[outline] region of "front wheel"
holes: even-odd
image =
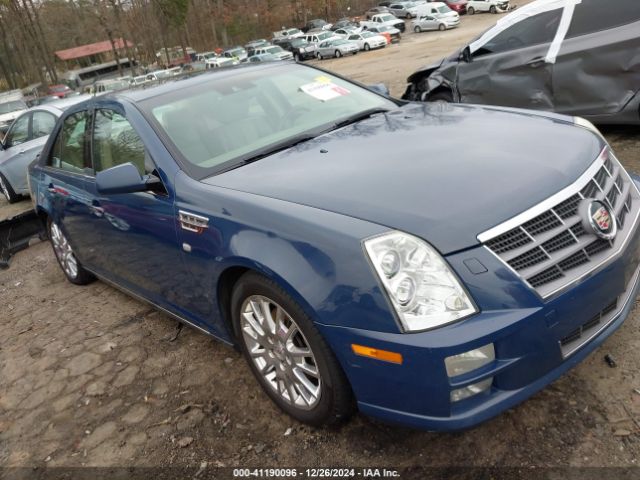
[[[254,375],[266,393],[279,408],[297,420],[315,426],[335,423],[349,417],[353,410],[354,403],[350,386],[335,356],[308,316],[296,302],[274,282],[254,272],[250,272],[241,277],[234,289],[232,296],[233,327],[241,349]]]
[[[364,49],[365,51],[369,51],[371,47],[369,47],[371,46],[367,43],[364,44]]]
[[[440,24],[438,28],[439,31],[443,31],[446,30],[446,26],[444,24]]]
[[[57,260],[65,275],[70,282],[79,285],[85,285],[93,281],[95,278],[91,273],[84,269],[80,262],[78,261],[72,248],[61,229],[54,221],[48,220],[48,233]]]
[[[11,185],[1,172],[0,175],[0,189],[2,192],[8,203],[13,204],[21,199],[21,195],[16,194]]]
[[[475,10],[474,7],[469,7],[467,11],[467,12],[469,15],[473,15],[475,14]]]
[[[335,57],[338,58],[342,57],[342,54],[340,50],[336,50],[335,53]]]
[[[490,9],[490,13],[495,14],[497,14],[497,10],[495,6],[491,6]]]
[[[451,91],[447,90],[442,90],[438,92],[437,92],[432,95],[429,96],[428,99],[431,102],[441,102],[452,103],[453,101],[453,96]]]

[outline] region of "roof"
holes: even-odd
[[[70,60],[84,57],[101,53],[107,52],[112,50],[112,46],[110,41],[104,41],[75,47],[68,49],[56,51],[55,54],[60,60]],[[121,49],[125,48],[125,40],[119,38],[114,41],[115,47],[117,49]],[[126,41],[126,47],[133,47],[133,43]]]

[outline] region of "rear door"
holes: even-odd
[[[45,203],[49,205],[52,221],[56,222],[61,229],[72,246],[75,254],[81,263],[88,265],[86,261],[93,246],[92,239],[86,227],[87,221],[92,213],[91,202],[86,192],[86,180],[94,174],[88,154],[87,137],[90,116],[88,110],[81,110],[66,117],[60,128],[55,133],[56,139],[43,168],[43,179]]]
[[[552,65],[545,62],[546,55],[557,31],[562,13],[562,9],[555,9],[532,16],[510,26],[491,38],[485,40],[483,44],[475,45],[472,54],[473,59],[470,63],[460,61],[457,68],[457,90],[461,102],[487,104],[545,110],[553,110]]]
[[[611,2],[604,2],[600,0],[583,0],[576,5],[569,29],[557,57],[553,73],[553,85],[557,111],[572,115],[602,115],[618,113],[640,91],[640,0],[618,0]]]

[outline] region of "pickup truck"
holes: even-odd
[[[361,21],[360,24],[365,30],[371,27],[380,26],[394,27],[403,32],[405,31],[405,22],[402,20],[389,13],[383,13],[381,14],[373,15],[369,21]]]

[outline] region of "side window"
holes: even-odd
[[[65,119],[54,144],[48,164],[52,167],[75,173],[80,173],[85,174],[93,172],[85,154],[86,140],[86,131],[88,119],[88,112],[82,111],[71,115]]]
[[[153,164],[147,154],[142,140],[125,117],[112,110],[104,109],[97,109],[95,113],[93,140],[93,157],[96,173],[118,165],[130,162],[137,167],[140,174],[144,175],[153,171]]]
[[[473,55],[478,56],[491,53],[500,53],[545,43],[550,43],[554,38],[558,28],[562,13],[562,9],[555,9],[525,19],[511,26],[489,41],[477,51]]]
[[[48,112],[42,111],[34,111],[32,119],[32,138],[39,138],[43,136],[49,135],[52,131],[55,125],[57,119],[54,115]]]
[[[6,135],[4,142],[5,148],[9,148],[26,142],[29,138],[29,119],[31,116],[31,114],[23,115],[14,121]]]
[[[611,2],[604,2],[601,0],[584,0],[576,5],[570,26],[566,38],[571,38],[596,32],[628,24],[640,20],[640,3],[636,0],[618,0]]]

